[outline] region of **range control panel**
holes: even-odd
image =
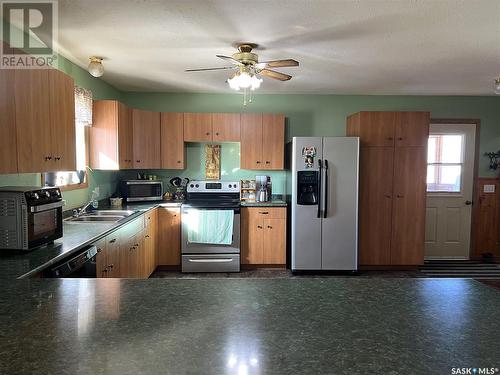
[[[200,192],[211,193],[209,192],[218,193],[234,193],[240,191],[240,181],[235,182],[231,181],[190,181],[187,187],[187,192],[190,193]]]

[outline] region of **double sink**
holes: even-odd
[[[66,222],[75,223],[83,223],[104,222],[115,223],[125,219],[135,213],[135,211],[127,210],[98,210],[71,217],[65,220]]]

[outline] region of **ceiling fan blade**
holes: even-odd
[[[267,69],[264,69],[260,70],[259,73],[257,73],[267,77],[283,81],[287,81],[291,79],[293,77],[292,76],[278,72],[271,70]]]
[[[272,68],[285,67],[290,67],[299,66],[299,62],[293,59],[286,59],[282,60],[276,60],[260,62],[261,63],[255,64],[259,67],[263,68],[268,67]]]
[[[232,57],[228,56],[221,55],[217,55],[215,56],[221,59],[225,60],[232,63],[233,64],[238,66],[242,66],[243,64],[237,60]]]
[[[208,68],[190,69],[186,69],[185,72],[190,72],[207,71],[224,70],[235,69],[235,67],[233,66],[229,67],[220,67]]]

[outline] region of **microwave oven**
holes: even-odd
[[[0,187],[0,249],[23,250],[29,250],[52,242],[57,239],[62,237],[63,233],[63,220],[62,208],[64,204],[61,194],[60,189],[56,187],[19,187],[12,186],[8,187]]]
[[[163,199],[163,185],[162,181],[152,180],[125,180],[120,182],[120,194],[123,199],[127,202],[159,201]]]

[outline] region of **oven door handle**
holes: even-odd
[[[219,263],[232,262],[233,260],[232,258],[228,258],[212,259],[193,259],[189,258],[188,261],[192,263]]]
[[[37,206],[31,206],[30,208],[30,212],[34,213],[36,212],[40,212],[50,210],[56,208],[62,207],[65,205],[65,201],[63,200],[60,201]]]

